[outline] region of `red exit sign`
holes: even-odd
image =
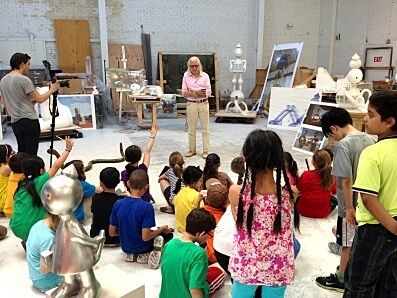
[[[374,62],[379,62],[377,63],[382,62],[382,58],[384,57],[380,56],[375,56],[374,58]]]

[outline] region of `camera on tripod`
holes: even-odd
[[[68,80],[59,80],[55,81],[60,85],[61,88],[70,88],[70,84]]]
[[[52,83],[56,83],[55,82],[59,84],[61,88],[70,88],[70,84],[68,80],[56,80],[56,74],[57,72],[51,69],[51,65],[47,60],[43,60],[42,62],[45,68],[48,70],[50,78],[52,82]]]

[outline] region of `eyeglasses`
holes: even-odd
[[[198,68],[200,66],[198,65],[189,65],[190,68]]]

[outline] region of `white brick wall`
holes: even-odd
[[[265,0],[265,24],[263,50],[264,58],[264,66],[268,64],[274,44],[279,43],[304,42],[299,64],[300,66],[317,67],[317,52],[319,35],[320,9],[320,1],[316,0],[300,0],[302,1],[286,0],[282,1],[276,0]],[[287,24],[293,25],[288,30]]]
[[[386,40],[390,39],[392,45],[396,50],[397,38],[397,1],[393,0],[376,1],[370,0],[354,0],[344,1],[338,0],[338,11],[336,19],[336,35],[340,34],[340,40],[336,40],[333,68],[333,74],[346,74],[349,70],[349,62],[352,56],[356,51],[360,56],[364,62],[365,45],[369,45],[385,46]],[[321,19],[319,35],[319,40],[324,42],[319,45],[318,64],[328,66],[328,62],[330,53],[328,49],[331,45],[331,39],[336,37],[331,35],[330,27],[331,23],[330,8],[335,0],[321,0]],[[394,50],[394,58],[396,58],[397,54]]]

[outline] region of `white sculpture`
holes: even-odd
[[[41,131],[50,130],[52,121],[52,117],[50,112],[50,108],[52,111],[52,107],[53,95],[49,99],[42,103],[36,105],[36,111],[38,114],[38,109],[40,109],[40,113],[41,117],[39,119],[40,127]],[[55,118],[55,129],[64,128],[71,126],[73,126],[73,120],[71,112],[69,108],[58,101],[57,104],[59,116]],[[43,87],[41,88],[37,88],[37,90],[41,95],[47,92],[49,87]]]
[[[337,96],[337,101],[340,106],[347,109],[351,109],[363,111],[365,112],[367,109],[367,104],[363,94],[367,94],[368,99],[373,93],[368,89],[364,89],[360,91],[357,86],[361,81],[363,77],[363,73],[360,69],[361,63],[360,57],[356,54],[353,55],[352,59],[349,64],[351,68],[347,76],[348,83],[345,90],[342,89],[338,91]]]
[[[244,115],[248,114],[248,109],[246,104],[244,101],[244,95],[242,91],[242,84],[243,80],[242,77],[242,73],[246,71],[246,60],[242,60],[241,57],[243,52],[240,44],[238,43],[234,51],[236,58],[230,61],[229,70],[233,73],[233,77],[232,81],[233,85],[233,90],[230,95],[230,100],[226,107],[226,111],[231,110],[229,111],[239,112]],[[244,110],[241,109],[240,105],[243,105]],[[234,104],[233,109],[229,106]]]

